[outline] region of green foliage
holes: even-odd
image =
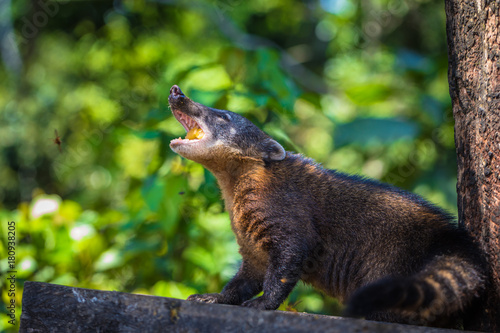
[[[82,287],[184,298],[195,292],[218,292],[235,272],[240,258],[214,177],[198,164],[179,158],[169,148],[169,140],[185,135],[166,105],[170,86],[177,83],[188,96],[201,103],[243,114],[281,142],[287,149],[303,153],[331,168],[374,177],[417,192],[455,213],[456,207],[453,126],[447,85],[444,16],[441,2],[419,1],[352,0],[290,1],[157,1],[109,2],[53,1],[57,6],[42,27],[34,24],[34,14],[44,10],[27,1],[12,2],[11,18],[23,65],[20,75],[4,60],[0,97],[0,266],[3,273],[7,268],[7,221],[16,221],[17,316],[20,312],[22,284],[27,279]],[[288,300],[299,311],[338,314],[341,308],[338,301],[326,298],[305,285],[299,285]],[[55,129],[60,133],[62,153],[53,142]],[[6,280],[1,279],[2,301],[7,304]],[[0,329],[12,328],[2,314]]]

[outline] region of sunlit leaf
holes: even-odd
[[[172,281],[159,281],[152,287],[152,293],[157,296],[170,297],[181,299],[185,299],[189,296],[198,292],[196,290],[181,283],[177,283]]]
[[[122,266],[124,262],[123,257],[119,250],[115,249],[109,249],[109,250],[103,253],[102,254],[95,263],[94,266],[97,271],[104,271],[109,269],[118,267]]]
[[[365,106],[369,105],[386,100],[394,91],[388,86],[384,84],[378,83],[368,83],[350,87],[345,90],[345,93],[350,100],[356,104],[361,106]]]

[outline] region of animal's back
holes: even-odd
[[[332,296],[347,300],[360,288],[385,277],[391,277],[387,284],[403,281],[430,266],[428,276],[422,276],[422,280],[431,281],[418,287],[414,301],[425,303],[425,296],[455,299],[456,303],[449,310],[412,316],[414,323],[440,322],[442,316],[456,311],[467,303],[458,300],[462,298],[461,289],[477,288],[482,282],[481,275],[472,270],[470,275],[467,270],[482,260],[466,233],[454,226],[450,215],[416,195],[392,186],[358,176],[353,176],[325,169],[311,160],[296,154],[288,153],[284,160],[261,166],[242,179],[235,194],[234,210],[236,224],[234,228],[240,243],[242,255],[250,257],[260,254],[255,260],[262,263],[263,269],[268,263],[266,245],[281,234],[284,237],[301,237],[306,245],[301,250],[307,252],[301,279]],[[401,310],[397,315],[383,311],[373,314],[369,318],[405,322],[409,322],[407,310]],[[386,299],[389,303],[399,303],[403,296],[392,291],[394,300]],[[364,298],[370,295],[361,295],[358,302],[368,303]],[[408,283],[398,282],[401,288]]]

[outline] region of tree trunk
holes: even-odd
[[[446,0],[449,70],[449,83],[455,121],[455,136],[458,165],[458,181],[457,185],[458,197],[459,224],[468,229],[487,255],[487,259],[491,270],[491,278],[488,282],[486,296],[468,328],[486,331],[500,331],[500,79],[500,23],[499,2],[485,0]]]

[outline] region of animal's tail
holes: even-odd
[[[352,317],[364,317],[375,319],[385,317],[376,315],[389,311],[398,314],[397,318],[404,318],[404,322],[419,324],[432,324],[457,313],[462,310],[478,296],[482,290],[484,285],[485,275],[480,262],[474,262],[456,256],[443,255],[435,257],[422,271],[412,276],[405,278],[386,278],[365,286],[356,291],[350,299],[345,310],[345,315]]]

